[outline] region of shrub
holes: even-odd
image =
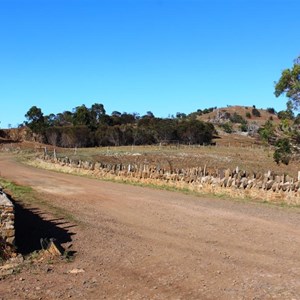
[[[294,121],[295,126],[296,125],[300,125],[300,114],[298,114]]]
[[[245,122],[244,118],[240,115],[235,112],[231,117],[230,115],[230,121],[233,123],[241,123],[241,124]]]
[[[233,130],[232,123],[230,122],[226,122],[228,123],[225,123],[222,125],[223,129],[226,133],[230,133],[229,134],[233,132]]]
[[[271,114],[275,114],[276,112],[274,108],[267,108],[267,112]]]
[[[256,117],[260,117],[261,115],[259,111],[259,110],[254,107],[252,110],[252,115]]]
[[[251,117],[251,113],[250,112],[246,112],[246,117],[250,119]]]
[[[274,160],[278,165],[281,162],[287,165],[288,165],[291,158],[291,152],[292,154],[290,142],[287,138],[282,138],[284,139],[279,139],[276,143],[276,149],[273,155]]]
[[[248,126],[246,122],[242,123],[240,126],[240,130],[243,132],[247,132],[248,130]]]
[[[279,119],[288,119],[292,120],[293,118],[293,112],[289,111],[283,111],[285,110],[278,112],[277,116],[278,116]]]
[[[274,124],[270,121],[268,121],[270,120],[266,121],[264,125],[259,129],[259,134],[262,140],[267,141],[269,141],[274,134],[274,130],[275,130]]]

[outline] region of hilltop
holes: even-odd
[[[266,109],[259,109],[254,106],[250,107],[246,106],[240,106],[236,105],[234,106],[229,106],[221,108],[214,108],[211,112],[203,114],[199,118],[199,119],[206,122],[210,122],[216,124],[221,124],[225,122],[230,120],[230,117],[234,116],[235,114],[239,115],[250,124],[257,124],[260,128],[266,121],[271,119],[277,125],[280,121],[276,113],[272,108]]]

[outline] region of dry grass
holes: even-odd
[[[265,173],[269,170],[273,171],[277,174],[287,174],[297,179],[300,168],[299,162],[290,162],[289,166],[283,165],[277,165],[273,160],[273,149],[268,146],[263,145],[253,138],[236,134],[222,135],[216,140],[216,146],[192,146],[176,145],[162,146],[158,145],[150,146],[137,146],[105,147],[68,149],[56,147],[56,152],[58,157],[68,157],[74,159],[89,161],[97,161],[109,163],[153,163],[165,168],[181,168],[194,167],[206,165],[210,169],[225,169],[229,168],[232,169],[238,167],[249,172],[261,172]],[[48,154],[53,155],[54,146],[45,145],[29,142],[11,143],[2,144],[0,148],[4,151],[12,151],[17,150],[21,156],[26,156],[30,153],[39,154],[43,154],[46,146]]]
[[[168,169],[195,167],[206,165],[208,169],[233,169],[238,167],[251,173],[256,172],[260,172],[264,173],[269,170],[273,171],[277,174],[287,174],[297,178],[300,167],[298,162],[291,162],[288,166],[284,165],[277,165],[273,160],[273,149],[262,145],[222,146],[181,146],[178,147],[174,146],[134,146],[90,148],[66,149],[56,148],[57,157],[68,157],[74,159],[89,161],[98,161],[106,163],[152,163]],[[49,154],[53,154],[52,150],[48,150]]]

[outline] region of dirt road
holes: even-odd
[[[43,263],[26,267],[19,274],[8,277],[0,282],[0,299],[178,299],[300,299],[300,210],[275,207],[256,203],[246,203],[227,200],[203,198],[177,193],[106,182],[36,169],[15,162],[12,157],[0,155],[0,166],[1,176],[21,184],[31,186],[40,193],[41,197],[74,217],[74,222],[54,218],[50,219],[46,211],[32,207],[28,216],[39,218],[39,223],[45,222],[49,237],[54,236],[67,245],[72,243],[72,249],[77,252],[73,262]],[[68,272],[75,269],[82,271],[74,274]],[[35,229],[32,224],[32,237]]]

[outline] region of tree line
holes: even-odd
[[[41,109],[33,105],[25,115],[26,118],[25,125],[29,127],[39,141],[56,146],[67,147],[83,147],[106,146],[139,145],[148,145],[166,142],[167,143],[202,144],[210,144],[216,132],[213,124],[197,120],[196,114],[187,115],[177,112],[176,117],[164,118],[155,117],[151,111],[140,117],[139,114],[114,111],[109,115],[107,114],[103,104],[97,103],[88,108],[84,104],[75,108],[71,111],[66,111],[56,114],[44,115]]]

